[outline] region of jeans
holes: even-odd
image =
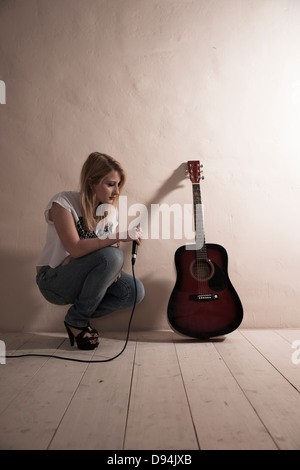
[[[75,327],[85,327],[89,322],[91,318],[98,318],[120,309],[125,309],[133,306],[135,297],[135,287],[133,277],[121,271],[124,259],[122,250],[116,247],[106,247],[79,258],[72,258],[69,263],[60,265],[55,268],[44,266],[37,272],[36,282],[44,298],[51,303],[58,305],[65,305],[72,304],[68,310],[65,319],[68,324]],[[137,296],[137,304],[144,298],[144,285],[136,278]]]

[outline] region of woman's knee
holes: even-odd
[[[124,262],[124,255],[122,250],[116,247],[110,247],[112,246],[108,247],[102,248],[96,251],[91,254],[99,263],[105,263],[107,269],[110,270],[117,272],[120,272],[123,266]]]
[[[124,254],[122,250],[116,247],[107,247],[107,252],[106,254],[109,268],[116,271],[118,273],[120,272],[123,267],[124,261]]]
[[[137,304],[141,302],[143,299],[145,295],[145,289],[143,283],[138,279],[135,280],[136,284],[136,302]]]

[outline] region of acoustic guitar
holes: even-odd
[[[205,243],[204,225],[200,187],[200,179],[203,179],[200,161],[188,161],[188,173],[192,183],[195,232],[195,244],[182,246],[177,249],[175,254],[176,280],[168,305],[168,320],[172,328],[178,332],[195,338],[206,339],[227,334],[236,329],[240,324],[243,318],[243,309],[240,299],[229,278],[228,271],[228,257],[225,248],[219,244]]]

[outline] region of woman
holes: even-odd
[[[36,281],[42,294],[49,302],[59,305],[72,304],[67,312],[64,324],[68,333],[71,345],[73,345],[75,340],[79,349],[95,349],[99,343],[99,334],[90,324],[90,319],[100,317],[117,310],[132,307],[135,296],[135,288],[132,276],[122,272],[123,260],[123,253],[117,244],[134,240],[140,245],[142,233],[139,229],[121,234],[115,232],[117,224],[117,211],[116,206],[120,192],[125,184],[125,172],[119,163],[111,157],[105,154],[94,152],[87,159],[82,167],[80,181],[80,191],[65,191],[54,196],[46,207],[45,216],[48,226],[46,244],[38,260]],[[137,304],[144,298],[144,286],[137,278]]]

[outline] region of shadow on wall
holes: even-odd
[[[35,328],[35,324],[38,323],[37,314],[45,310],[45,302],[38,290],[35,280],[36,276],[34,262],[37,256],[36,252],[25,255],[17,252],[1,252],[1,274],[0,272],[1,312],[0,325],[1,331],[31,331]],[[51,331],[51,327],[55,322],[55,317],[53,314],[53,324],[47,325],[47,329]],[[48,314],[44,320],[45,322],[50,319]]]
[[[157,191],[152,200],[147,203],[148,209],[150,209],[152,203],[159,203],[167,194],[172,192],[175,190],[184,186],[181,182],[186,179],[185,174],[186,167],[186,163],[185,162],[180,164],[178,168],[173,172],[171,176]]]
[[[19,331],[23,329],[27,322],[31,324],[31,319],[28,318],[28,312],[31,311],[34,317],[37,305],[36,304],[33,291],[34,268],[29,268],[30,264],[32,267],[32,256],[29,254],[26,256],[19,254],[16,252],[1,252],[0,293],[1,291],[1,313],[0,326],[2,331]]]

